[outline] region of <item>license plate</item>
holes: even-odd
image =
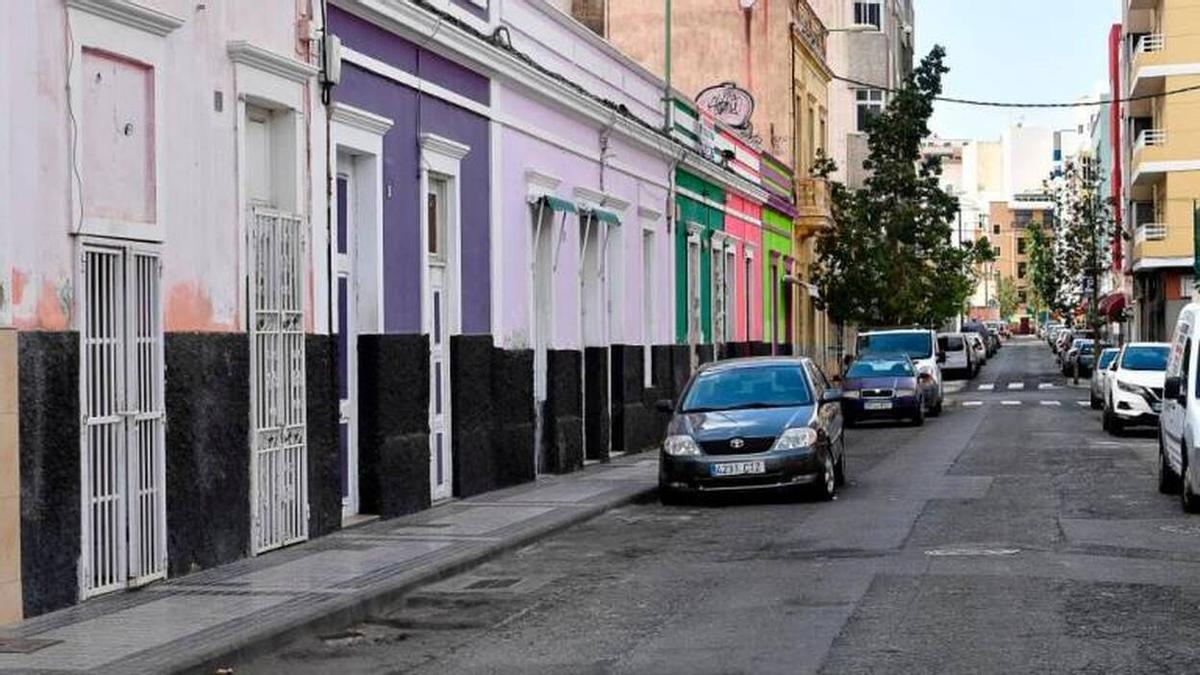
[[[891,401],[866,401],[863,407],[867,410],[888,410],[892,409],[893,405]]]
[[[749,461],[745,462],[740,462],[716,464],[711,466],[711,475],[716,477],[733,476],[753,474],[761,474],[765,473],[765,462],[761,461]]]

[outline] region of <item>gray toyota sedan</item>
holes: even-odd
[[[689,495],[751,489],[808,489],[822,499],[831,499],[845,478],[845,447],[839,389],[831,385],[818,367],[807,358],[769,357],[722,361],[702,367],[693,375],[678,402],[661,401],[659,406],[673,413],[660,454],[659,486],[661,499],[667,504]]]

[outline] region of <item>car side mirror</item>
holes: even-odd
[[[937,363],[942,364],[946,363],[946,353],[944,352],[939,352],[937,358]]]
[[[821,396],[821,403],[826,404],[837,403],[841,401],[843,396],[843,391],[839,388],[829,388],[824,390]]]
[[[1182,382],[1181,378],[1176,376],[1166,378],[1164,385],[1164,399],[1169,400],[1176,401],[1180,403],[1185,403],[1184,397],[1181,396]]]
[[[674,412],[674,402],[670,399],[661,399],[656,402],[655,406],[657,411],[670,414]]]

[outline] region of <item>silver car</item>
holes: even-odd
[[[1092,372],[1090,383],[1090,404],[1092,409],[1098,410],[1103,408],[1106,395],[1106,380],[1110,373],[1110,366],[1120,352],[1119,348],[1104,348],[1098,356]]]
[[[965,334],[972,349],[974,360],[975,374],[977,374],[982,366],[986,364],[987,360],[987,348],[979,334],[975,332],[969,332]]]

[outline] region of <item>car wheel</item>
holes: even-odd
[[[1161,437],[1159,438],[1159,457],[1158,488],[1160,493],[1165,494],[1175,494],[1180,488],[1180,478],[1171,467],[1168,458],[1167,459]]]
[[[1186,454],[1184,454],[1181,464],[1180,497],[1181,506],[1183,511],[1189,513],[1195,513],[1200,511],[1200,499],[1192,490],[1189,479],[1189,468],[1186,461]]]
[[[827,501],[831,500],[835,497],[837,488],[837,480],[835,464],[832,455],[832,450],[829,450],[824,453],[819,480],[816,486],[815,485],[817,498],[823,501]]]
[[[1103,407],[1102,420],[1102,429],[1106,432],[1110,432],[1111,428],[1111,416],[1107,406]]]
[[[1124,430],[1124,422],[1119,417],[1114,414],[1110,415],[1108,429],[1109,433],[1115,436],[1119,436],[1123,434]]]
[[[1090,397],[1090,407],[1094,410],[1098,410],[1102,408],[1102,404],[1101,400],[1096,397],[1093,393]]]
[[[939,398],[937,402],[934,406],[930,408],[929,412],[929,416],[936,417],[941,415],[943,408],[943,399]]]
[[[844,436],[839,441],[839,447],[840,453],[835,465],[835,471],[836,485],[840,487],[845,485],[846,479],[846,458],[845,441]]]
[[[925,410],[923,405],[919,404],[916,408],[915,414],[910,419],[912,426],[922,426],[925,421]]]
[[[674,506],[683,505],[686,501],[685,496],[677,491],[660,484],[658,492],[659,494],[660,503],[665,506]]]

